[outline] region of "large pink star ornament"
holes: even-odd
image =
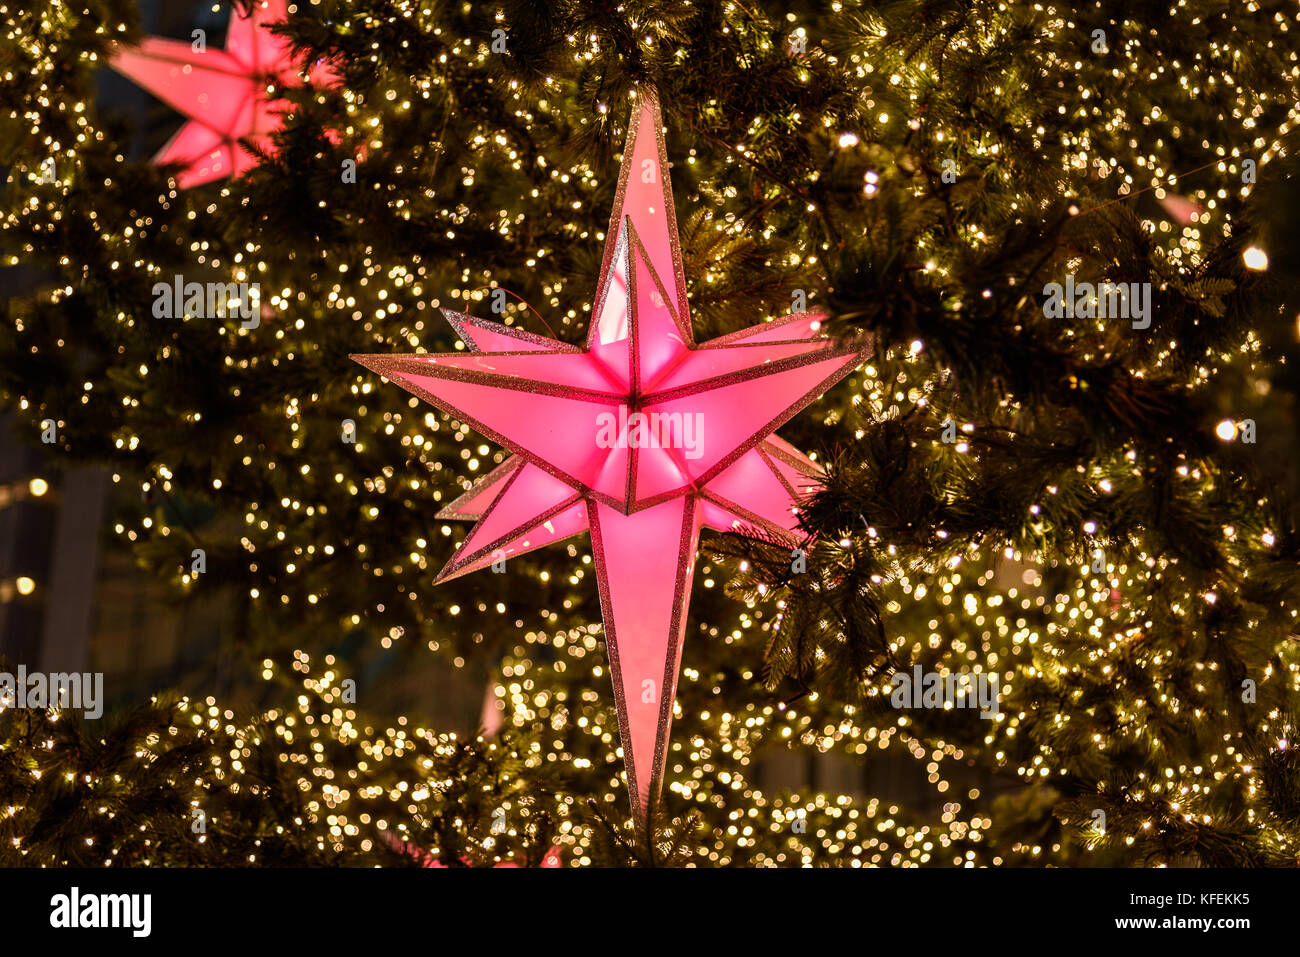
[[[182,164],[176,183],[184,189],[228,176],[239,175],[256,164],[256,157],[239,141],[246,140],[264,151],[271,147],[271,134],[282,128],[285,101],[268,99],[268,84],[284,87],[300,86],[300,62],[293,57],[287,40],[268,28],[287,19],[286,0],[260,0],[248,15],[232,8],[225,50],[195,49],[191,43],[149,36],[136,45],[118,45],[110,56],[109,65],[185,115],[189,119],[153,159],[156,164]],[[326,62],[319,62],[308,69],[308,83],[332,83],[336,75]]]
[[[357,355],[352,358],[476,429],[515,453],[438,514],[438,518],[479,520],[439,576],[440,582],[590,531],[628,781],[636,824],[643,827],[661,788],[698,540],[702,528],[740,532],[756,529],[795,548],[799,543],[797,506],[817,485],[822,472],[818,465],[772,433],[863,360],[861,349],[818,336],[821,315],[796,313],[698,345],[693,341],[658,101],[654,91],[639,90],[633,110],[585,349],[444,309],[467,347],[465,354]]]

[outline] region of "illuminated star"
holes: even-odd
[[[224,50],[196,49],[188,42],[148,36],[137,45],[120,45],[110,54],[110,66],[190,118],[153,159],[156,164],[181,164],[176,183],[184,189],[228,176],[237,176],[257,164],[257,158],[239,141],[246,140],[265,152],[271,148],[271,135],[282,127],[285,101],[269,99],[268,86],[282,87],[300,86],[299,61],[292,56],[288,40],[271,32],[269,27],[288,18],[284,0],[261,0],[249,15],[233,8]],[[336,76],[328,65],[320,61],[308,70],[308,83],[327,83]]]
[[[438,578],[440,582],[590,531],[628,780],[637,826],[643,827],[661,786],[700,528],[741,532],[755,528],[793,547],[799,545],[797,507],[819,483],[820,466],[771,433],[861,363],[863,351],[819,336],[820,315],[799,313],[696,345],[692,335],[658,102],[654,92],[641,90],[633,112],[585,349],[444,309],[468,349],[468,353],[352,356],[356,360],[516,453],[441,512],[439,518],[479,520]]]

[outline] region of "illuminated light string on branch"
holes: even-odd
[[[516,293],[503,286],[487,284],[470,291],[468,298],[473,298],[480,292],[487,290],[495,290],[499,289],[503,292],[512,296],[537,317],[550,335],[552,339],[558,338],[549,324],[541,314],[528,302]]]

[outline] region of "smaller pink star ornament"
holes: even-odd
[[[245,139],[264,150],[271,148],[270,135],[282,127],[285,101],[268,99],[268,84],[286,87],[301,85],[299,62],[292,56],[288,41],[268,28],[287,19],[286,0],[260,0],[249,15],[233,8],[224,50],[196,51],[190,43],[158,37],[146,37],[137,45],[120,45],[112,52],[109,65],[185,115],[189,119],[153,159],[156,164],[182,164],[176,180],[183,190],[228,176],[237,176],[257,164],[256,158],[239,142]],[[308,70],[308,83],[324,84],[335,81],[333,69],[321,61]]]
[[[821,467],[772,433],[863,361],[862,349],[819,336],[821,315],[801,312],[699,344],[693,339],[657,95],[642,88],[633,109],[586,347],[582,348],[455,312],[443,311],[469,348],[464,354],[358,355],[353,358],[516,453],[440,512],[437,517],[478,521],[437,579],[441,582],[585,532],[590,532],[634,821],[642,832],[662,784],[698,540],[703,528],[739,532],[757,529],[792,548],[799,545],[798,506],[820,483]]]

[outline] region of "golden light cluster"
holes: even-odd
[[[68,206],[83,171],[82,152],[107,137],[87,103],[70,101],[60,86],[58,41],[74,28],[72,6],[53,4],[38,22],[3,2],[0,31],[40,81],[36,101],[7,107],[6,121],[38,149],[7,172],[31,197],[5,214],[6,266],[25,262],[68,216],[84,217],[97,243],[48,299],[69,298],[97,264],[155,279],[175,270],[143,252],[169,236],[195,268],[262,282],[266,307],[260,331],[217,322],[196,340],[221,354],[225,376],[211,384],[238,410],[251,383],[272,384],[273,412],[226,424],[203,491],[241,516],[238,576],[256,613],[304,611],[356,588],[369,599],[336,616],[332,636],[363,628],[386,650],[408,636],[463,669],[468,649],[489,633],[505,651],[493,689],[511,728],[541,733],[523,765],[556,764],[605,775],[602,804],[621,800],[619,742],[598,626],[571,623],[579,606],[595,621],[593,564],[586,540],[543,554],[548,606],[524,609],[487,590],[433,591],[432,578],[468,526],[407,522],[397,542],[386,519],[402,508],[432,513],[505,458],[464,424],[383,389],[369,375],[304,387],[301,373],[317,370],[315,330],[352,325],[351,351],[434,350],[441,306],[482,315],[492,290],[526,272],[537,279],[533,308],[512,303],[502,321],[573,340],[587,328],[590,284],[555,270],[570,248],[599,249],[613,175],[526,131],[624,123],[625,103],[604,101],[574,114],[569,81],[547,76],[529,90],[509,80],[510,130],[484,125],[462,142],[444,143],[433,129],[427,183],[454,167],[446,193],[367,181],[394,221],[425,223],[436,240],[468,244],[455,271],[421,255],[393,258],[387,244],[319,245],[300,275],[271,239],[182,233],[243,204],[239,183],[187,194],[170,185],[123,225]],[[845,531],[845,554],[866,537],[882,569],[874,579],[891,620],[889,652],[944,672],[998,674],[1007,707],[962,744],[918,729],[910,712],[889,710],[887,674],[877,674],[852,704],[815,693],[784,707],[759,686],[758,661],[786,617],[771,597],[737,603],[714,621],[692,620],[667,771],[673,807],[711,809],[703,863],[973,866],[1015,862],[979,849],[991,827],[986,789],[964,786],[973,767],[996,764],[998,782],[1049,781],[1089,770],[1063,762],[1050,737],[1025,735],[1054,707],[1056,731],[1090,737],[1099,755],[1125,746],[1160,756],[1174,715],[1205,723],[1212,718],[1182,696],[1227,686],[1218,664],[1195,646],[1200,611],[1218,599],[1133,530],[1111,532],[1074,499],[1101,503],[1142,483],[1146,462],[1130,447],[1080,463],[1076,488],[1047,487],[1023,511],[1022,548],[970,538],[948,548],[953,529],[939,526],[927,557],[867,521]],[[827,155],[868,157],[870,169],[854,173],[855,211],[875,217],[888,193],[932,203],[926,176],[903,169],[905,142],[960,157],[959,175],[978,170],[987,190],[1014,191],[1020,137],[1053,160],[1075,220],[1144,193],[1187,216],[1140,218],[1172,280],[1191,275],[1252,192],[1244,161],[1263,173],[1300,117],[1300,104],[1217,75],[1242,40],[1222,30],[1187,62],[1150,62],[1142,23],[1114,21],[1105,54],[1092,54],[1069,6],[1044,5],[1039,75],[1073,74],[1095,55],[1113,61],[1106,88],[1082,88],[1056,130],[943,125],[925,110],[945,67],[926,55],[903,59],[868,4],[834,3],[835,11],[861,15],[868,27],[857,46],[794,67],[805,84],[821,65],[847,70],[861,86],[845,115],[759,117],[739,136],[722,137],[724,102],[701,102],[698,115],[666,111],[679,136],[673,144],[709,242],[781,239],[769,221],[747,218],[746,181],[763,203],[800,211],[808,240],[774,263],[815,281],[843,233],[813,170],[796,182],[767,167],[773,145],[820,125]],[[416,754],[444,755],[459,742],[400,715],[382,729],[342,700],[343,663],[329,658],[315,677],[301,648],[302,697],[267,716],[327,847],[368,847],[380,832],[411,842],[438,781],[422,779]],[[377,95],[342,89],[341,139],[376,156],[390,147],[416,103],[455,103],[455,76],[501,86],[486,36],[449,37],[437,11],[418,2],[396,2],[395,15],[447,44],[427,75],[395,75],[377,47],[368,64],[391,84]],[[864,440],[873,426],[956,402],[950,376],[921,340],[884,349],[815,412],[843,440]],[[828,793],[773,794],[756,783],[758,758],[775,744],[872,763],[886,753],[914,769],[931,793],[934,812]],[[148,433],[153,386],[178,359],[170,333],[120,383],[114,481],[135,495],[186,493],[195,464]],[[1020,270],[966,302],[956,291],[966,258],[984,256],[1010,220],[1048,214],[1018,204],[914,236],[902,256],[963,317],[995,298],[1009,308],[1035,309]],[[1221,737],[1197,766],[1158,763],[1133,793],[1175,805],[1255,773],[1238,738]],[[1157,344],[1148,372],[1195,364],[1188,389],[1207,389],[1230,362],[1261,374],[1267,360],[1251,333],[1240,343],[1188,358],[1177,340]],[[113,526],[126,544],[181,540],[173,583],[185,591],[201,584],[179,557],[200,540],[163,509],[141,509]],[[988,429],[957,420],[958,441],[935,445],[935,466],[955,499],[996,444]],[[1211,100],[1219,111],[1214,142],[1133,88],[1173,80],[1189,101]],[[1274,528],[1224,528],[1222,549],[1244,580],[1275,545]],[[510,208],[470,208],[502,169],[543,180]],[[1168,683],[1140,678],[1170,672],[1169,643],[1149,627],[1156,613],[1188,622],[1187,665]],[[1014,38],[1011,18],[961,27],[957,49],[991,48]],[[693,297],[732,293],[725,262],[688,262]],[[1179,493],[1209,497],[1221,478],[1207,462],[1179,457]],[[557,835],[576,864],[589,863],[595,833],[575,815],[557,821]],[[507,250],[529,238],[528,258],[500,269],[481,266],[473,244],[490,235]],[[195,726],[238,735],[231,713],[194,700],[180,708]],[[1016,116],[1023,83],[1014,77],[989,85],[989,115]],[[590,69],[607,55],[597,34],[569,37],[575,69]],[[770,29],[737,4],[725,30],[768,40]],[[1009,395],[989,416],[1008,431],[1033,412]],[[1291,654],[1260,680],[1300,688],[1300,657]],[[243,748],[208,773],[238,787]],[[1298,12],[1275,14],[1279,49],[1300,24]],[[1241,256],[1248,271],[1268,269],[1268,250],[1253,244]],[[736,569],[701,562],[700,579],[727,584]],[[196,409],[178,423],[204,442],[210,425]],[[1197,24],[1194,6],[1178,0],[1169,29]],[[1088,338],[1091,359],[1108,350],[1102,329],[1067,331]],[[1021,861],[1050,857],[1060,845],[1016,845]],[[338,411],[358,423],[355,444],[339,443]],[[1261,718],[1261,730],[1292,741],[1280,713]],[[123,351],[145,318],[122,309]],[[1064,537],[1048,517],[1079,511],[1079,526]],[[366,225],[344,206],[339,228],[355,239]],[[395,761],[405,776],[379,784],[374,769]],[[1105,708],[1080,702],[1086,690],[1110,689]],[[336,745],[360,761],[333,766],[324,754]],[[335,28],[359,36],[378,25],[362,19]],[[1287,119],[1267,130],[1257,119],[1281,106]],[[1227,417],[1213,431],[1227,443],[1238,431]],[[86,381],[79,403],[108,401]],[[30,406],[37,419],[75,411]],[[12,83],[16,66],[0,60],[0,79]],[[100,24],[97,35],[120,35],[124,24]],[[1210,157],[1181,170],[1174,157]],[[1095,717],[1097,730],[1065,726]],[[1294,49],[1288,80],[1300,81]]]

